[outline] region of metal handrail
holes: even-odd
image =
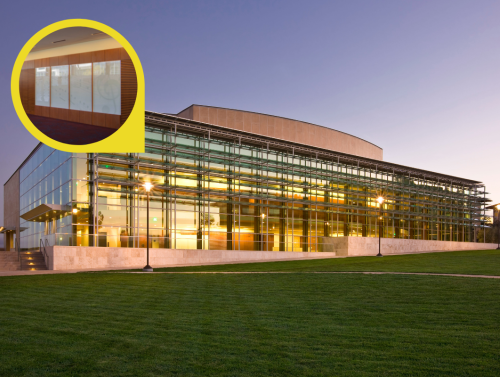
[[[40,240],[40,251],[44,256],[45,263],[47,268],[49,268],[49,257],[47,252],[45,248],[45,246],[51,246],[48,243],[47,239],[45,239],[45,245],[44,244],[41,238]]]

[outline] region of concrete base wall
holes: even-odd
[[[150,264],[153,268],[180,265],[210,264],[248,262],[294,260],[315,259],[354,256],[375,256],[378,252],[378,238],[346,237],[330,238],[328,245],[328,252],[284,252],[260,251],[193,250],[150,249]],[[49,258],[48,269],[53,270],[124,268],[143,268],[146,261],[146,248],[117,248],[54,246],[47,248]],[[431,241],[400,239],[381,239],[381,250],[383,255],[409,254],[440,251],[476,250],[495,249],[498,244],[450,242],[446,241]]]
[[[395,239],[381,238],[381,253],[384,255],[409,254],[432,252],[439,252],[469,250],[477,250],[496,249],[498,244],[445,241],[416,240],[408,239]],[[378,254],[379,242],[379,238],[357,237],[340,237],[338,238],[332,238],[332,242],[331,251],[336,252],[337,256],[372,256]]]
[[[329,258],[335,257],[336,253],[277,252],[267,251],[235,251],[213,250],[184,250],[162,249],[150,249],[150,264],[153,268],[177,265],[230,263],[239,262],[250,262]],[[54,246],[47,248],[49,259],[49,270],[56,270],[115,268],[142,268],[146,263],[146,248],[120,248],[86,247]]]

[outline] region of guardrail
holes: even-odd
[[[40,252],[43,254],[45,262],[47,269],[49,268],[49,257],[46,249],[45,246],[50,246],[48,243],[47,239],[45,239],[45,245],[41,238],[40,241]]]

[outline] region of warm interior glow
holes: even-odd
[[[149,182],[145,182],[143,186],[144,186],[145,189],[148,193],[153,187],[153,185]]]
[[[75,214],[78,213],[78,209],[76,208],[75,208],[71,211]]]
[[[380,195],[377,199],[378,203],[381,204],[383,203],[385,199],[381,196]]]
[[[500,210],[500,204],[499,204],[496,206],[497,210]]]

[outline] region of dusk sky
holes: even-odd
[[[0,57],[0,162],[0,226],[3,221],[3,185],[36,145],[37,141],[19,121],[12,104],[10,86],[12,68],[18,53],[30,37],[45,26],[64,19],[85,18],[105,23],[119,32],[131,43],[141,59],[146,80],[146,110],[175,113],[194,103],[252,111],[286,117],[330,127],[365,139],[383,148],[386,161],[485,182],[490,198],[496,203],[500,202],[499,154],[500,132],[500,1],[439,1],[290,1],[88,1],[82,2],[54,1],[10,1],[1,4],[2,53]]]

